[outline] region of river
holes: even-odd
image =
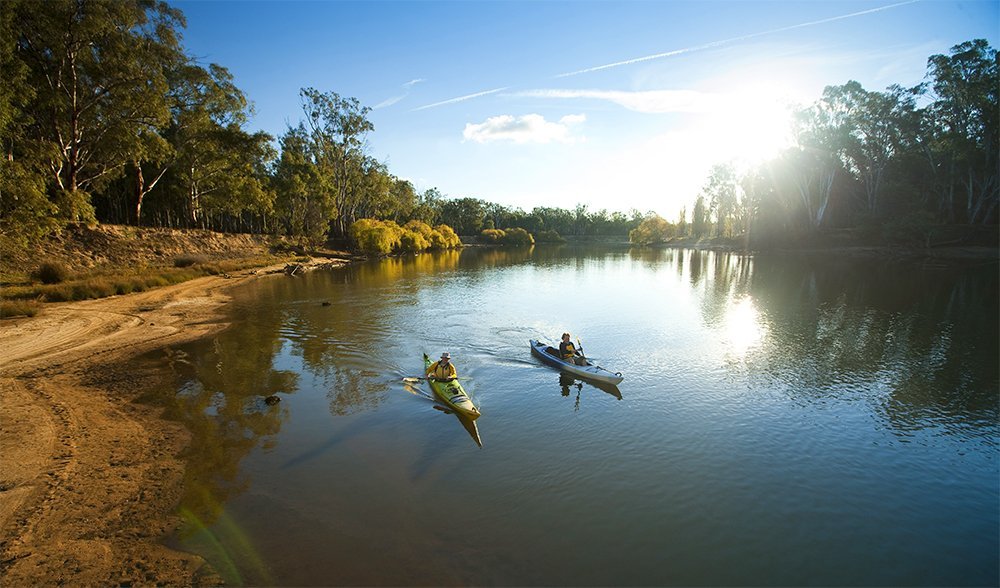
[[[622,250],[564,246],[514,250],[476,248],[371,262],[296,277],[263,279],[237,290],[229,311],[233,326],[210,339],[149,357],[170,375],[149,396],[192,430],[180,531],[170,545],[202,554],[226,582],[239,585],[997,585],[1000,580],[1000,426],[998,422],[998,274],[996,264],[913,262],[811,255],[751,256],[691,250]],[[434,356],[450,351],[464,385],[482,412],[475,429],[439,407],[426,384],[405,385],[401,378],[422,375],[422,353]],[[626,376],[616,389],[568,379],[530,355],[528,339],[555,341],[567,330],[596,363]]]

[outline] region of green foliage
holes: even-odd
[[[704,197],[699,195],[693,208],[691,228],[693,237],[699,238],[708,235],[710,223]],[[631,232],[630,237],[631,240]]]
[[[551,230],[544,230],[535,234],[535,242],[540,243],[563,243],[567,240],[561,236],[555,229]]]
[[[50,261],[41,263],[32,276],[44,284],[56,284],[65,281],[70,275],[69,269],[62,263],[54,261]]]
[[[462,235],[476,235],[482,230],[484,213],[483,202],[474,198],[462,198],[458,199],[445,201],[441,208],[441,220]]]
[[[631,243],[638,245],[650,245],[664,243],[668,241],[677,235],[676,226],[657,215],[646,219],[635,229],[630,232],[629,238]]]
[[[890,243],[915,246],[924,246],[928,244],[935,222],[934,216],[930,212],[922,211],[900,217],[892,220],[883,226],[883,238]]]
[[[58,207],[45,197],[45,180],[42,172],[19,160],[17,161],[5,161],[0,167],[0,231],[23,247],[27,247],[34,241],[44,236],[58,231],[63,224],[57,219]]]
[[[523,228],[511,228],[506,231],[502,241],[505,246],[522,247],[532,245],[535,241],[531,234]]]
[[[480,234],[482,241],[488,244],[499,244],[505,236],[505,231],[498,229],[494,229],[484,229]]]
[[[53,171],[52,180],[55,188],[65,194],[73,208],[61,211],[66,217],[86,219],[89,197],[82,196],[101,188],[132,159],[132,154],[141,150],[148,137],[169,120],[168,89],[166,69],[180,58],[177,30],[184,24],[180,13],[165,3],[136,0],[97,0],[90,2],[57,1],[41,3],[27,2],[14,5],[13,26],[17,33],[17,50],[31,67],[26,79],[36,93],[23,109],[34,118],[35,140],[48,147],[46,165]]]

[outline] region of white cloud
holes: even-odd
[[[546,121],[543,116],[536,114],[530,114],[517,117],[510,115],[501,115],[488,118],[483,123],[475,124],[467,123],[462,134],[465,140],[483,143],[498,141],[508,141],[519,144],[530,143],[548,143],[552,142],[571,143],[582,139],[570,135],[571,128],[584,122],[586,118],[584,114],[568,115],[563,117],[557,122]]]
[[[668,113],[675,112],[698,113],[710,112],[719,107],[719,96],[692,90],[664,90],[629,92],[624,91],[540,89],[521,92],[514,95],[521,97],[564,99],[590,99],[610,101],[630,110],[645,113]]]

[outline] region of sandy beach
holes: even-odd
[[[137,294],[69,303],[48,304],[37,317],[7,320],[0,324],[0,537],[0,585],[216,584],[218,580],[201,558],[167,548],[160,542],[180,523],[175,510],[183,489],[184,462],[178,457],[190,440],[187,431],[178,423],[161,418],[160,409],[135,402],[154,374],[137,373],[125,366],[131,358],[153,350],[198,339],[227,327],[222,315],[230,287],[283,272],[281,265],[227,276],[212,276]],[[317,260],[313,265],[330,265],[332,260]]]

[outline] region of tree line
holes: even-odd
[[[554,230],[564,234],[627,234],[644,215],[537,207],[529,213],[474,198],[450,199],[433,188],[419,194],[409,181],[397,177],[368,152],[366,138],[374,129],[368,109],[356,99],[307,87],[301,90],[302,120],[277,137],[247,129],[253,106],[223,65],[202,65],[182,48],[183,13],[164,2],[149,0],[5,0],[0,19],[0,65],[6,80],[0,91],[0,135],[4,161],[0,174],[0,229],[23,242],[54,232],[67,222],[105,222],[153,226],[286,234],[316,243],[349,235],[351,226],[360,219],[451,225],[459,234],[479,234],[481,230],[523,227],[531,231]]]
[[[947,55],[930,56],[924,81],[914,87],[890,86],[884,91],[868,91],[855,81],[825,88],[819,101],[793,113],[793,145],[772,160],[742,171],[733,161],[715,164],[693,206],[689,221],[684,210],[676,223],[657,217],[647,219],[632,234],[633,241],[648,243],[668,240],[678,236],[744,238],[758,247],[816,233],[822,229],[857,228],[880,231],[883,237],[926,237],[930,228],[938,225],[994,226],[998,225],[1000,134],[1000,72],[997,51],[979,38],[954,46]]]
[[[883,92],[865,90],[856,82],[826,88],[820,101],[796,113],[795,146],[758,168],[740,171],[732,162],[716,165],[688,215],[686,209],[674,223],[647,212],[536,207],[528,211],[471,197],[449,198],[433,187],[421,193],[368,152],[367,138],[374,130],[369,109],[354,98],[312,88],[301,88],[302,119],[277,137],[247,128],[254,108],[223,65],[201,63],[182,47],[183,13],[157,0],[5,0],[0,16],[0,68],[6,81],[0,88],[0,232],[25,244],[72,222],[99,222],[288,235],[310,243],[349,238],[351,226],[361,219],[451,227],[460,236],[518,228],[537,234],[575,236],[630,235],[640,243],[680,236],[744,236],[760,243],[827,228],[877,225],[895,222],[997,224],[998,54],[983,40],[970,41],[929,59],[927,81],[913,88],[892,86]]]

